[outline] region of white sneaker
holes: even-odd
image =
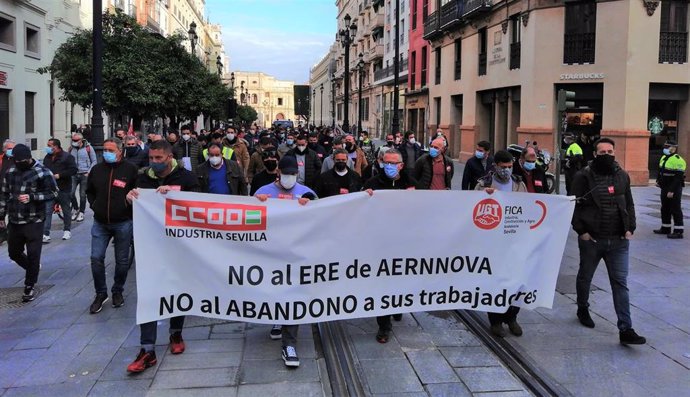
[[[78,222],[80,222],[84,221],[84,214],[81,212],[80,211],[76,217],[76,221]]]
[[[71,232],[69,231],[64,231],[62,239],[65,240],[67,240],[71,239]]]
[[[78,215],[78,213],[73,212],[71,218],[72,221],[75,221],[77,219]]]
[[[51,237],[47,235],[43,235],[43,243],[50,243],[51,239]]]

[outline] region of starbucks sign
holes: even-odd
[[[648,130],[649,130],[651,134],[656,135],[662,132],[665,126],[663,120],[657,116],[655,116],[649,121],[648,126]]]

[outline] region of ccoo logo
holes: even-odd
[[[267,229],[267,212],[265,206],[261,206],[182,200],[166,199],[166,211],[165,222],[166,226],[199,228],[228,231],[258,231]]]
[[[473,220],[476,226],[481,229],[488,230],[494,229],[501,223],[502,217],[502,209],[499,203],[495,199],[485,199],[476,204],[473,211]]]

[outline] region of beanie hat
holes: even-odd
[[[19,144],[15,145],[12,152],[14,160],[15,161],[22,161],[33,158],[32,157],[31,151],[26,145],[22,144]]]

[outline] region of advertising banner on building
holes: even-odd
[[[165,195],[143,189],[134,206],[134,231],[138,288],[137,322],[142,323],[180,315],[192,315],[267,324],[298,324],[419,311],[458,309],[503,312],[511,305],[527,308],[551,307],[558,273],[574,207],[567,197],[520,193],[449,191],[376,191],[371,197],[364,192],[312,201],[303,206],[295,200],[269,200],[264,203],[253,197],[226,196],[172,191]]]

